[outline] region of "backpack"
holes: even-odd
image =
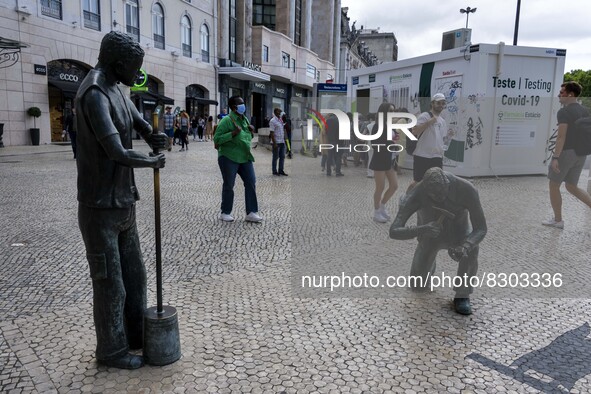
[[[418,136],[417,140],[412,140],[407,136],[406,140],[405,141],[405,147],[406,151],[409,155],[413,155],[413,154],[416,149],[417,143],[420,138],[422,134]],[[412,128],[408,130],[412,133]]]
[[[416,149],[418,141],[421,137],[423,133],[417,137],[417,140],[411,140],[411,139],[407,137],[405,141],[405,147],[406,151],[409,155],[413,155],[413,154]],[[429,114],[432,119],[433,115],[429,110]],[[412,128],[408,130],[412,133]]]
[[[591,154],[591,116],[583,116],[574,122],[576,132],[575,137],[575,141],[576,143],[574,148],[575,152],[578,156],[586,156]]]
[[[576,154],[579,156],[586,156],[591,154],[591,116],[589,115],[589,111],[585,110],[582,116],[577,119],[573,124],[574,128],[574,139],[575,145],[574,149]],[[569,129],[568,132],[572,132]]]

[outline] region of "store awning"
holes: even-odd
[[[188,97],[188,99],[193,100],[200,104],[207,105],[211,105],[218,106],[218,102],[215,100],[213,100],[202,98]]]
[[[77,92],[80,85],[78,84],[64,81],[54,80],[50,80],[49,79],[48,84],[60,89],[65,97],[73,98],[75,97]]]
[[[28,47],[28,45],[18,41],[2,37],[0,37],[0,49],[19,49],[21,48]]]
[[[267,74],[244,67],[233,67],[221,67],[217,70],[219,75],[227,75],[234,78],[242,80],[263,82],[270,81],[270,76]]]
[[[134,95],[139,97],[143,99],[153,100],[157,102],[155,103],[169,104],[173,105],[174,103],[174,99],[168,97],[157,93],[151,92],[132,92],[132,96]]]

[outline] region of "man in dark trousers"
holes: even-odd
[[[128,97],[117,86],[118,82],[132,87],[143,61],[144,52],[134,39],[116,30],[105,35],[101,43],[98,64],[90,71],[78,90],[76,98],[78,133],[77,148],[79,225],[85,245],[93,286],[93,304],[95,328],[97,337],[96,358],[100,364],[118,368],[134,369],[143,366],[143,357],[129,353],[129,349],[139,349],[143,347],[143,314],[147,305],[146,274],[141,252],[135,217],[135,202],[139,199],[133,169],[142,167],[163,168],[165,164],[164,154],[153,156],[132,149],[132,131],[136,129],[152,148],[163,149],[166,145],[166,134],[152,134],[152,128],[142,117]]]
[[[415,252],[411,268],[411,276],[421,276],[423,289],[429,287],[428,278],[433,276],[435,269],[435,259],[439,250],[447,249],[451,258],[459,263],[457,276],[470,278],[477,275],[479,244],[487,233],[487,225],[476,188],[470,183],[437,167],[433,167],[426,171],[422,180],[402,200],[398,212],[390,229],[390,238],[402,240],[418,238],[418,245]],[[469,279],[455,289],[454,307],[457,313],[468,315],[472,313],[469,296],[473,292]],[[418,212],[417,226],[406,226],[406,222],[416,212]],[[442,211],[436,208],[442,209],[452,214],[453,218],[447,217],[440,221]]]
[[[327,142],[332,145],[332,148],[328,150],[327,155],[326,175],[331,177],[332,173],[332,166],[334,163],[336,175],[337,177],[345,175],[341,172],[342,156],[343,151],[339,149],[339,124],[338,119],[335,114],[331,114],[326,120],[326,132]]]
[[[71,143],[74,159],[76,159],[77,155],[76,147],[77,139],[77,124],[75,108],[72,108],[70,113],[66,119],[66,130],[69,135]]]

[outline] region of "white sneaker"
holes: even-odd
[[[391,220],[391,217],[386,210],[386,207],[382,204],[381,203],[379,210],[383,217],[385,217],[387,220]]]
[[[263,221],[263,218],[260,216],[255,212],[251,212],[246,216],[245,221],[249,222],[258,223]]]
[[[227,214],[221,213],[219,219],[225,222],[233,222],[235,220],[233,216],[231,214]]]
[[[389,220],[384,216],[383,216],[382,212],[378,209],[379,210],[374,210],[374,213],[373,220],[379,223],[385,223]]]
[[[564,221],[557,221],[553,218],[550,218],[550,219],[543,221],[542,224],[546,226],[553,227],[561,229],[565,228],[564,227]]]

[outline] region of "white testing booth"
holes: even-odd
[[[348,77],[348,91],[351,96],[353,111],[364,113],[375,112],[380,102],[387,100],[399,108],[406,107],[410,113],[417,115],[429,109],[429,98],[439,91],[445,95],[448,104],[442,115],[446,119],[451,136],[448,141],[444,159],[444,168],[457,175],[469,177],[476,176],[541,174],[547,173],[547,161],[557,131],[556,114],[560,106],[557,96],[563,79],[566,49],[507,46],[500,44],[480,44],[462,48],[457,48],[433,54],[351,71]],[[412,157],[403,154],[402,168],[412,168]]]

